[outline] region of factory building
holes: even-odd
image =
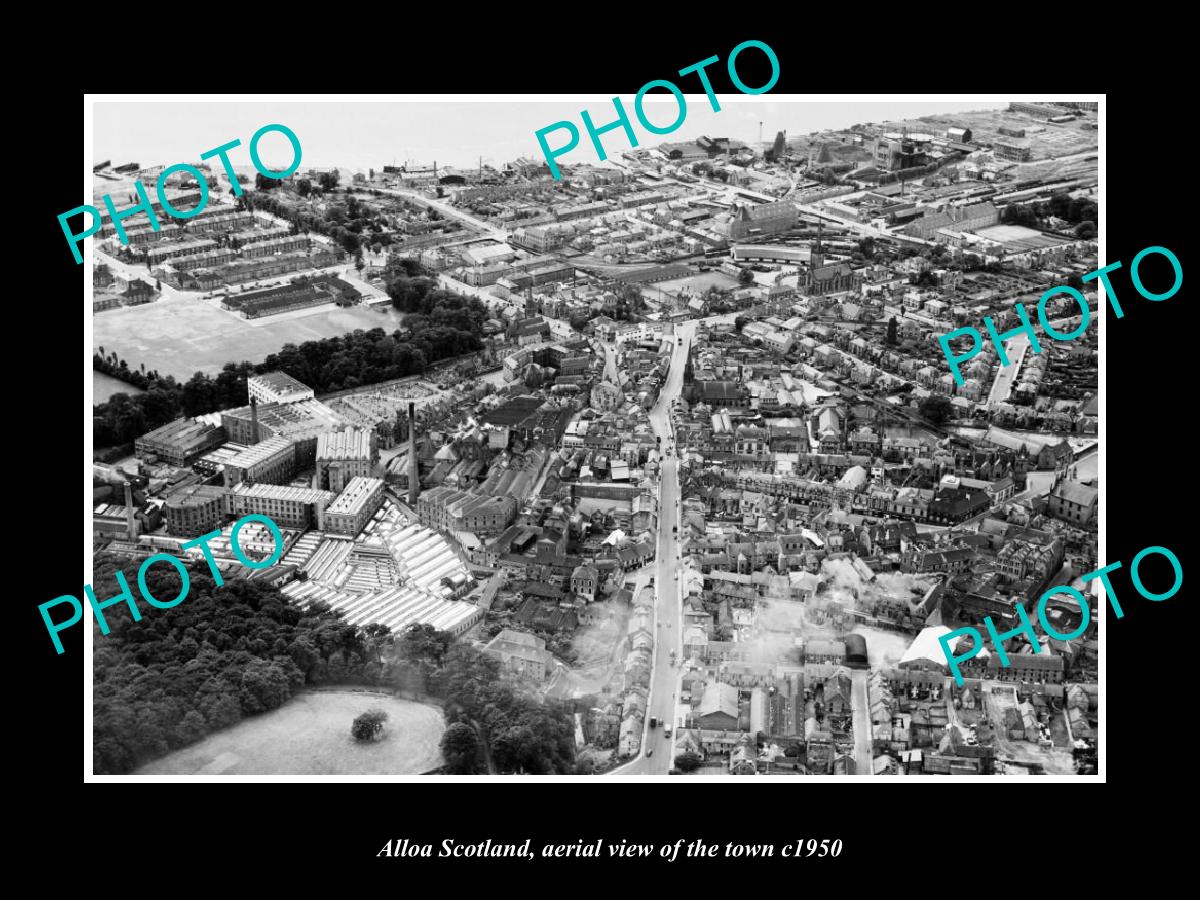
[[[795,227],[798,220],[798,208],[790,201],[783,200],[754,206],[739,206],[730,225],[730,239],[739,240],[752,236],[783,233]]]
[[[356,477],[370,477],[378,455],[374,431],[366,428],[353,427],[342,430],[322,433],[317,437],[316,464],[313,487],[340,492]]]
[[[227,489],[242,483],[263,483],[282,484],[287,482],[296,471],[296,447],[290,440],[280,437],[274,437],[248,447],[226,462],[223,468],[224,485]]]
[[[184,418],[180,418],[142,436],[135,441],[135,452],[139,459],[148,462],[163,462],[180,467],[189,467],[199,458],[226,441],[224,428]]]
[[[1030,143],[1026,139],[1016,138],[997,138],[993,145],[993,151],[997,159],[1018,162],[1030,161],[1032,152]]]
[[[287,403],[314,399],[315,395],[313,389],[284,373],[279,371],[247,377],[247,386],[249,399],[265,403]]]
[[[353,538],[359,534],[383,502],[384,492],[384,483],[382,479],[365,477],[354,477],[341,493],[325,508],[324,529],[329,533]]]
[[[332,492],[286,485],[240,483],[224,494],[225,515],[238,518],[251,514],[266,515],[282,527],[301,529],[312,527],[324,530],[324,510],[336,497]]]
[[[319,434],[351,424],[341,416],[318,400],[308,399],[291,402],[273,402],[261,403],[255,398],[250,406],[221,411],[222,423],[229,440],[248,446],[273,437],[287,438],[296,445],[296,466],[301,469],[314,465]]]
[[[886,133],[875,141],[875,163],[885,171],[898,171],[925,165],[929,162],[928,153],[934,139],[933,135],[928,134]]]
[[[219,486],[197,485],[186,490],[178,492],[167,498],[165,505],[165,510],[168,534],[181,537],[197,537],[217,529],[223,520],[225,490]]]

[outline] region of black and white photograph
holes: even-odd
[[[1169,298],[1179,259],[1163,246],[1103,270],[1104,97],[779,95],[738,84],[705,94],[691,75],[643,97],[463,97],[91,98],[87,134],[92,195],[59,223],[88,285],[92,580],[84,591],[43,606],[47,644],[82,630],[90,701],[87,780],[584,780],[997,778],[1095,781],[1102,758],[1103,633],[1122,613],[1107,587],[1103,538],[1100,320],[1119,330],[1121,308]],[[1144,598],[1167,599],[1178,557],[1152,540],[1141,556],[1122,560]]]

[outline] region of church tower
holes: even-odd
[[[823,221],[818,220],[818,234],[815,244],[810,251],[810,268],[814,270],[823,266],[824,261],[822,245]]]

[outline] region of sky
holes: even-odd
[[[571,120],[582,133],[578,147],[559,158],[564,164],[598,161],[581,121],[580,109],[587,109],[598,127],[616,118],[612,99],[590,94],[578,99],[507,99],[502,101],[412,98],[389,102],[250,100],[143,102],[97,100],[94,105],[92,159],[89,166],[109,159],[115,165],[134,161],[144,167],[198,161],[200,154],[237,138],[243,144],[229,153],[231,162],[240,169],[251,165],[247,146],[252,135],[263,125],[279,122],[294,130],[302,146],[301,166],[365,169],[412,162],[467,167],[482,161],[498,167],[519,156],[542,157],[534,132],[561,120]],[[718,95],[721,111],[713,111],[705,94],[687,95],[687,114],[681,127],[666,137],[648,134],[635,119],[632,97],[621,96],[641,146],[708,135],[756,143],[761,120],[764,140],[771,141],[780,129],[793,136],[851,125],[1008,106],[1002,101],[795,101],[739,95]],[[258,149],[265,166],[282,169],[291,161],[290,147],[284,135],[271,133],[263,137]],[[679,114],[674,99],[645,103],[649,121],[665,126]],[[614,156],[630,147],[622,128],[602,135],[603,144]],[[552,148],[567,138],[565,130],[547,135]]]

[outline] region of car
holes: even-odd
[[[674,580],[678,581],[679,579],[679,574],[677,569],[674,573]]]
[[[649,757],[653,755],[653,747],[647,747],[645,755]]]

